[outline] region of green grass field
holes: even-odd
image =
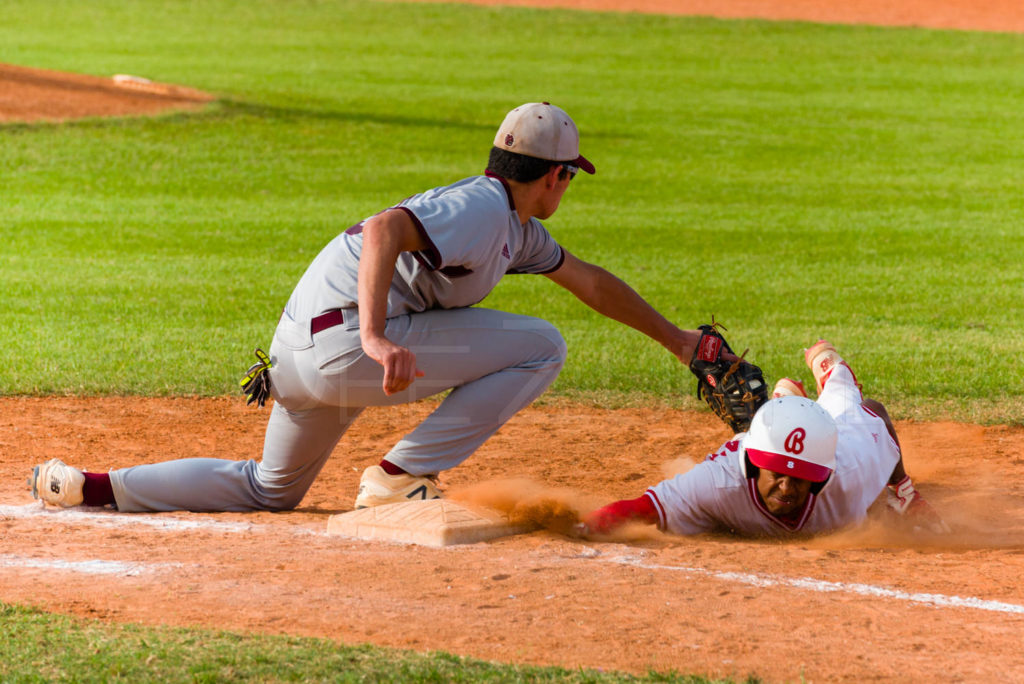
[[[854,363],[866,388],[897,416],[1019,423],[1024,405],[1024,338],[1020,337],[1023,227],[1017,139],[1024,128],[1024,36],[370,2],[27,2],[7,2],[0,34],[7,62],[102,75],[125,72],[209,90],[223,99],[204,113],[147,119],[0,127],[3,213],[0,391],[7,394],[221,394],[230,392],[254,345],[269,343],[278,312],[307,263],[331,237],[358,220],[414,192],[481,171],[496,123],[516,103],[545,99],[561,104],[575,116],[599,175],[577,180],[548,227],[570,250],[619,274],[682,327],[693,327],[716,315],[770,377],[807,374],[799,351],[820,335],[833,340]],[[508,278],[485,304],[547,316],[564,331],[572,356],[551,394],[610,404],[690,403],[691,377],[658,345],[591,312],[544,278]]]
[[[157,682],[251,682],[263,684],[281,682],[483,682],[508,683],[545,682],[575,684],[612,684],[622,682],[676,682],[680,684],[712,684],[711,680],[670,673],[633,676],[621,673],[546,667],[502,665],[455,655],[340,645],[321,639],[236,634],[228,632],[139,627],[132,625],[109,625],[99,621],[57,616],[0,603],[0,680],[7,683],[35,682],[122,683]]]
[[[364,1],[7,0],[0,25],[0,61],[98,75],[130,73],[211,91],[221,100],[202,113],[142,119],[0,126],[0,292],[0,394],[220,395],[231,392],[255,345],[268,345],[278,313],[308,262],[329,239],[354,222],[410,194],[482,171],[494,129],[509,108],[526,101],[549,100],[566,108],[581,126],[584,153],[598,165],[598,176],[577,178],[548,227],[572,253],[618,273],[683,328],[717,317],[768,376],[795,375],[809,381],[800,350],[821,335],[832,340],[854,364],[867,391],[886,402],[894,416],[1020,424],[1024,411],[1021,255],[1024,251],[1020,136],[1024,129],[1024,36],[376,2]],[[593,313],[544,278],[509,277],[484,304],[549,317],[570,341],[571,359],[549,396],[613,405],[692,404],[692,376],[656,344]],[[0,671],[5,680],[118,678],[108,661],[85,655],[71,666]],[[154,680],[262,679],[264,669],[218,670],[217,655],[189,670],[155,671]],[[8,633],[9,655],[36,642]],[[449,679],[440,656],[427,679]],[[512,682],[518,675],[495,669],[494,679]],[[400,676],[371,668],[368,680]],[[120,639],[113,628],[94,639]]]

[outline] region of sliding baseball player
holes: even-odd
[[[806,351],[805,358],[813,373],[820,393],[816,402],[807,398],[801,384],[785,378],[777,383],[773,396],[756,411],[748,431],[736,435],[689,472],[655,485],[637,499],[618,501],[592,512],[577,529],[583,536],[604,535],[629,522],[655,523],[661,530],[686,535],[723,530],[747,536],[781,537],[828,532],[860,523],[866,518],[868,509],[882,491],[887,489],[889,506],[914,527],[939,534],[950,530],[915,489],[903,466],[899,442],[882,404],[864,398],[853,372],[829,343],[822,340]]]

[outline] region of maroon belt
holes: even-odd
[[[317,316],[311,319],[311,334],[315,334],[341,324],[344,322],[342,310],[336,309]]]

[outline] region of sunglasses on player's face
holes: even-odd
[[[579,167],[573,165],[567,164],[563,164],[562,166],[569,174],[569,179],[571,180],[575,177],[579,170]]]

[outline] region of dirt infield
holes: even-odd
[[[953,424],[899,424],[909,468],[957,530],[939,543],[902,538],[875,522],[862,531],[788,543],[751,542],[722,537],[672,538],[652,532],[622,542],[586,543],[547,530],[482,544],[442,549],[354,541],[325,535],[328,516],[351,508],[360,471],[425,415],[430,404],[367,411],[346,436],[298,511],[288,513],[139,515],[45,509],[32,501],[24,484],[30,465],[56,455],[87,469],[101,470],[176,457],[258,457],[267,411],[247,410],[240,399],[7,399],[0,400],[0,525],[3,531],[4,600],[111,620],[306,635],[427,650],[443,650],[494,660],[646,671],[650,668],[722,675],[757,674],[771,681],[1004,681],[1024,676],[1024,586],[1024,429]],[[530,502],[520,513],[544,521],[563,507],[638,495],[683,456],[700,457],[728,436],[708,413],[661,410],[596,411],[569,406],[527,409],[442,483],[457,498],[469,491],[486,501],[497,479],[525,478],[537,484],[510,483]]]
[[[956,530],[942,541],[907,538],[884,526],[880,509],[864,530],[786,543],[752,542],[723,537],[672,538],[648,530],[616,542],[588,543],[548,530],[481,544],[439,550],[326,536],[326,519],[351,507],[360,472],[429,412],[431,404],[368,410],[345,437],[300,508],[291,513],[122,515],[100,510],[57,511],[33,502],[24,483],[32,465],[55,455],[85,469],[102,470],[181,457],[257,458],[268,412],[246,408],[242,399],[0,398],[0,460],[1,600],[115,621],[293,634],[453,653],[510,662],[760,677],[773,681],[1024,681],[1024,429],[953,424],[898,423],[909,470]],[[557,404],[527,409],[442,483],[452,496],[495,501],[511,488],[527,503],[518,513],[550,523],[558,512],[634,495],[715,447],[728,436],[707,412],[660,410],[603,411]],[[1024,31],[1024,4],[997,1],[931,0],[927,3],[799,0],[524,0],[518,4]],[[110,79],[0,66],[0,121],[131,114],[200,106],[207,96],[173,86],[161,91],[115,85]]]

